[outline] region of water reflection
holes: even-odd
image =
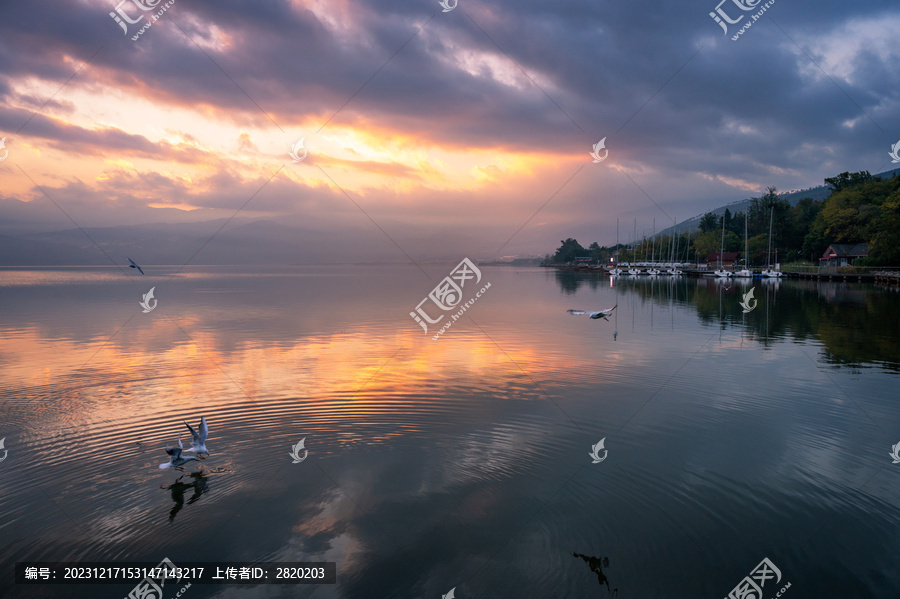
[[[590,273],[581,273],[569,271],[555,270],[555,276],[556,280],[563,292],[570,295],[575,293],[581,286],[586,286],[595,291],[601,285],[604,278],[602,275]]]
[[[825,362],[855,366],[878,365],[896,371],[900,370],[900,315],[897,290],[868,284],[841,282],[817,282],[805,280],[697,278],[687,277],[607,277],[593,274],[557,271],[555,278],[562,292],[569,295],[584,287],[594,290],[607,283],[616,290],[617,301],[620,293],[624,295],[623,301],[650,305],[649,316],[652,325],[657,324],[654,308],[680,306],[692,309],[701,323],[719,327],[722,332],[740,327],[743,341],[753,341],[766,348],[788,338],[801,341],[815,340],[823,345]],[[740,303],[752,288],[756,304],[753,310],[745,313]]]
[[[587,563],[591,571],[597,575],[598,581],[601,586],[605,584],[609,594],[611,592],[613,597],[617,597],[618,589],[615,588],[610,591],[610,587],[608,579],[603,570],[603,568],[609,568],[609,560],[607,556],[602,558],[580,554],[573,552],[573,557],[580,558]]]
[[[888,548],[898,546],[900,485],[886,455],[899,436],[880,423],[900,422],[893,371],[897,365],[897,293],[860,285],[652,278],[610,280],[574,273],[484,267],[493,289],[470,312],[481,329],[463,322],[434,342],[407,314],[433,285],[416,268],[295,269],[270,275],[223,271],[216,277],[186,277],[156,288],[161,307],[141,314],[139,289],[89,278],[65,286],[49,281],[0,287],[0,406],[9,455],[0,467],[6,491],[0,498],[4,544],[0,544],[0,566],[26,560],[175,561],[192,556],[203,538],[203,560],[337,561],[338,585],[315,588],[315,597],[438,596],[487,563],[468,585],[489,597],[609,597],[620,584],[628,597],[666,596],[673,585],[692,597],[722,596],[764,547],[785,571],[804,575],[805,596],[891,597],[900,586]],[[200,471],[180,479],[157,468],[174,423],[203,414],[214,424],[215,453]],[[583,468],[589,446],[607,435],[614,450],[601,468]],[[59,587],[44,592],[46,599],[96,597],[88,586]],[[569,316],[566,309],[605,309],[618,305],[608,321]],[[572,552],[597,546],[597,538],[617,551],[610,571],[608,558]],[[294,466],[288,452],[301,437],[308,440],[310,459]],[[862,590],[823,574],[838,562]],[[759,305],[745,314],[740,300],[753,287]],[[827,359],[867,366],[839,367],[820,377]],[[32,597],[29,588],[13,586],[11,597]],[[823,529],[838,514],[842,525]]]
[[[189,473],[188,475],[192,482],[181,482],[184,476],[180,476],[173,484],[160,487],[170,491],[171,498],[175,505],[171,509],[169,513],[169,523],[173,522],[176,516],[185,504],[184,496],[190,490],[194,491],[187,501],[188,506],[194,503],[205,493],[209,491],[209,484],[207,478],[202,471]]]

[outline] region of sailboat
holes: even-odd
[[[652,247],[651,264],[650,268],[646,272],[646,274],[651,275],[659,275],[661,271],[656,268],[655,259],[655,247],[656,243],[655,236],[655,217],[653,223],[653,235],[651,238]]]
[[[692,234],[693,232],[690,227],[687,232],[687,242],[685,245],[685,256],[682,264],[689,265],[690,263],[690,254]]]
[[[677,243],[676,241],[677,225],[676,221],[673,226],[671,249],[670,253],[671,257],[670,262],[670,266],[666,271],[668,275],[674,276],[684,274],[681,270],[676,267],[675,262],[677,258]]]
[[[767,260],[767,268],[761,273],[764,278],[781,278],[785,276],[780,270],[772,269],[771,266],[771,255],[772,235],[772,231],[774,212],[774,206],[773,204],[770,214],[770,223],[768,239]]]
[[[723,213],[722,220],[722,238],[720,247],[720,251],[718,255],[718,267],[713,273],[715,277],[730,277],[734,274],[724,269],[722,262],[722,255],[724,251],[725,218]]]
[[[733,277],[748,278],[752,278],[752,273],[749,269],[748,235],[748,231],[747,227],[748,217],[746,212],[745,214],[745,241],[744,264],[744,268],[741,270],[734,273]]]
[[[633,256],[632,261],[628,270],[628,274],[634,276],[643,274],[641,270],[634,267],[634,265],[636,258],[636,218],[634,224],[633,252]]]
[[[624,270],[618,267],[619,238],[619,220],[617,217],[617,227],[616,250],[616,263],[615,267],[609,270],[609,274],[613,276],[618,276],[624,274]]]

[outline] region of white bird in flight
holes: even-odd
[[[570,309],[567,312],[572,315],[589,315],[591,319],[596,319],[603,318],[608,320],[608,316],[616,309],[617,305],[612,307],[612,308],[605,310],[591,312],[579,310],[574,310]]]
[[[183,472],[184,470],[183,466],[188,462],[193,460],[197,460],[197,458],[192,456],[182,457],[183,446],[179,434],[178,443],[178,447],[172,447],[166,446],[166,452],[170,457],[169,463],[163,463],[159,465],[159,469],[166,469],[170,467],[173,467]]]
[[[205,444],[208,434],[208,426],[205,417],[201,417],[201,421],[198,432],[187,423],[183,421],[190,431],[192,436],[192,443],[190,448],[185,451],[188,452],[194,452],[200,459],[204,459],[199,455],[204,453],[208,456],[209,452]]]
[[[144,273],[140,266],[138,265],[128,257],[126,255],[126,257],[130,264],[129,267],[131,268],[135,268],[143,275]]]

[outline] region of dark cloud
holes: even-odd
[[[328,4],[329,14],[318,15],[294,2],[176,1],[167,14],[135,44],[107,16],[113,2],[9,4],[0,9],[0,97],[8,109],[0,113],[0,128],[14,132],[30,115],[11,106],[39,107],[40,97],[11,97],[10,82],[31,77],[64,85],[83,62],[95,55],[68,86],[137,93],[164,106],[200,108],[235,127],[235,140],[250,123],[292,137],[310,120],[331,126],[358,125],[413,136],[437,147],[536,151],[586,157],[592,143],[606,135],[610,164],[585,166],[607,171],[600,182],[586,169],[534,220],[584,226],[586,218],[608,234],[610,218],[643,209],[642,221],[665,217],[644,194],[685,218],[719,203],[754,195],[748,186],[807,187],[841,170],[886,169],[886,148],[900,136],[900,103],[895,96],[900,80],[900,51],[884,24],[900,22],[900,7],[888,1],[849,4],[832,0],[811,5],[780,0],[735,43],[709,17],[716,1],[612,3],[505,1],[490,4],[461,0],[457,10],[441,14],[438,2],[339,2]],[[55,147],[191,164],[209,158],[192,145],[158,143],[109,125],[93,130],[67,126],[44,115],[71,111],[71,102],[63,92],[22,131]],[[164,177],[150,178],[162,194],[220,208],[245,193],[252,183],[228,177],[224,169],[211,177],[236,193],[199,199]],[[567,177],[560,168],[560,181],[544,181],[515,209],[494,218],[494,238],[520,225]],[[323,168],[343,166],[415,180],[421,175],[401,164],[366,161],[351,163],[322,159]],[[439,223],[453,199],[423,189],[427,212]],[[548,243],[536,229],[521,233],[534,244],[519,250],[536,250]],[[310,190],[285,183],[284,197],[306,197]],[[626,169],[642,190],[610,172],[612,165]],[[277,206],[298,207],[286,200],[261,203],[261,211]],[[239,141],[248,153],[259,152],[246,136]],[[578,211],[601,202],[604,213]],[[334,201],[339,192],[316,190]]]

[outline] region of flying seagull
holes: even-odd
[[[209,453],[205,445],[206,440],[208,436],[208,426],[205,417],[201,417],[201,422],[199,428],[199,433],[187,423],[183,421],[190,431],[192,438],[192,446],[185,452],[194,452],[200,459],[204,459],[199,455],[205,453],[208,457]]]
[[[567,311],[569,314],[576,315],[589,315],[591,319],[600,319],[598,318],[608,319],[607,317],[616,309],[617,305],[612,308],[605,310],[590,312],[579,310],[573,310],[571,309]]]
[[[138,265],[128,257],[126,257],[128,260],[130,264],[130,268],[135,268],[143,275],[144,273],[140,266]]]
[[[192,456],[184,457],[181,456],[183,448],[179,434],[178,447],[172,447],[166,446],[166,452],[170,457],[169,463],[163,463],[159,465],[159,469],[166,469],[170,467],[174,467],[183,472],[184,470],[183,465],[192,460],[197,460],[197,458]]]

